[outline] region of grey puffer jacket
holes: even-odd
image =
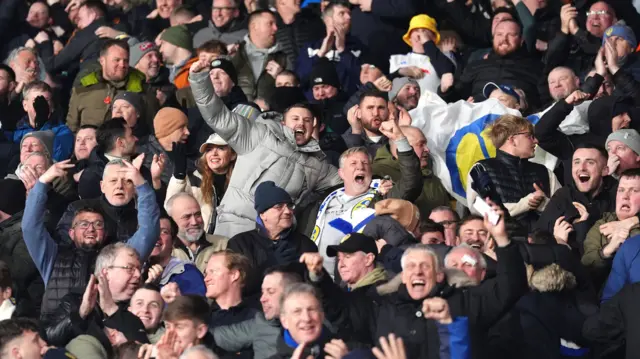
[[[315,139],[303,146],[297,146],[293,131],[281,124],[279,120],[270,120],[260,119],[252,121],[228,110],[221,99],[215,95],[213,87],[207,71],[190,75],[189,81],[196,103],[206,123],[234,149],[238,156],[226,193],[219,206],[215,234],[231,237],[239,233],[255,229],[257,213],[254,208],[254,193],[258,185],[265,181],[272,181],[291,195],[296,204],[311,192],[327,190],[342,183],[338,175],[337,168],[323,161],[324,155]]]
[[[279,319],[266,320],[263,313],[258,312],[253,319],[225,326],[219,326],[210,330],[215,340],[216,347],[233,353],[249,349],[253,349],[254,359],[266,359],[277,353],[276,344],[282,329]]]

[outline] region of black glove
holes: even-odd
[[[285,241],[278,241],[284,243],[279,243],[275,245],[274,252],[274,256],[278,265],[287,265],[298,260],[299,255],[297,253],[295,248]]]
[[[35,98],[33,103],[33,107],[36,113],[35,120],[35,130],[39,129],[48,121],[50,113],[50,108],[47,100],[43,96],[39,96]]]
[[[186,144],[174,142],[172,144],[172,151],[174,166],[173,176],[177,179],[182,180],[186,177],[187,165]]]

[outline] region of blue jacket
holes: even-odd
[[[54,146],[52,156],[55,161],[62,161],[71,157],[74,149],[74,135],[68,127],[64,123],[55,121],[47,121],[38,131],[43,131],[50,130],[54,132]],[[19,144],[25,135],[36,130],[31,126],[27,117],[25,116],[18,124],[16,130],[11,134],[7,132],[7,137],[12,138],[13,142]]]
[[[206,287],[204,283],[204,275],[199,271],[195,265],[176,258],[172,258],[165,268],[161,276],[160,285],[163,286],[171,282],[175,282],[178,286],[182,295],[192,294],[199,295],[204,297],[206,293]]]
[[[611,270],[603,291],[601,302],[607,301],[620,291],[624,286],[628,284],[640,282],[640,235],[636,235],[626,240],[618,250],[614,258]]]
[[[339,54],[335,54],[336,49],[332,49],[330,53],[334,56],[327,56],[335,65],[336,69],[343,91],[350,95],[357,91],[358,86],[360,83],[360,76],[363,54],[363,47],[359,40],[351,36],[347,36],[345,44],[345,50]],[[300,51],[295,65],[296,73],[300,79],[304,80],[309,79],[314,64],[320,59],[316,54],[322,45],[323,39],[306,44]],[[305,90],[305,94],[309,100],[312,100],[312,94],[308,84],[302,83]]]
[[[28,250],[46,286],[52,272],[58,252],[58,245],[52,238],[46,228],[43,220],[49,186],[38,180],[27,197],[22,223],[24,240]],[[159,235],[159,208],[156,202],[155,193],[150,184],[146,183],[136,187],[138,198],[138,219],[139,227],[136,233],[126,242],[138,252],[143,263],[152,251]]]

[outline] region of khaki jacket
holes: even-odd
[[[142,94],[143,105],[143,109],[140,115],[140,120],[147,121],[149,128],[153,129],[153,119],[159,108],[159,105],[154,92],[150,90],[146,84],[146,80],[145,75],[133,68],[124,80],[116,83],[108,82],[102,78],[101,69],[83,76],[78,80],[79,84],[73,88],[69,105],[69,110],[67,114],[66,124],[75,134],[82,125],[92,125],[99,126],[111,117],[111,111],[114,97],[123,92],[133,92]]]

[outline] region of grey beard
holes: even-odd
[[[204,230],[200,229],[196,234],[191,234],[185,230],[183,230],[179,231],[178,236],[180,238],[187,241],[187,242],[194,243],[198,241],[202,236],[204,234]]]

